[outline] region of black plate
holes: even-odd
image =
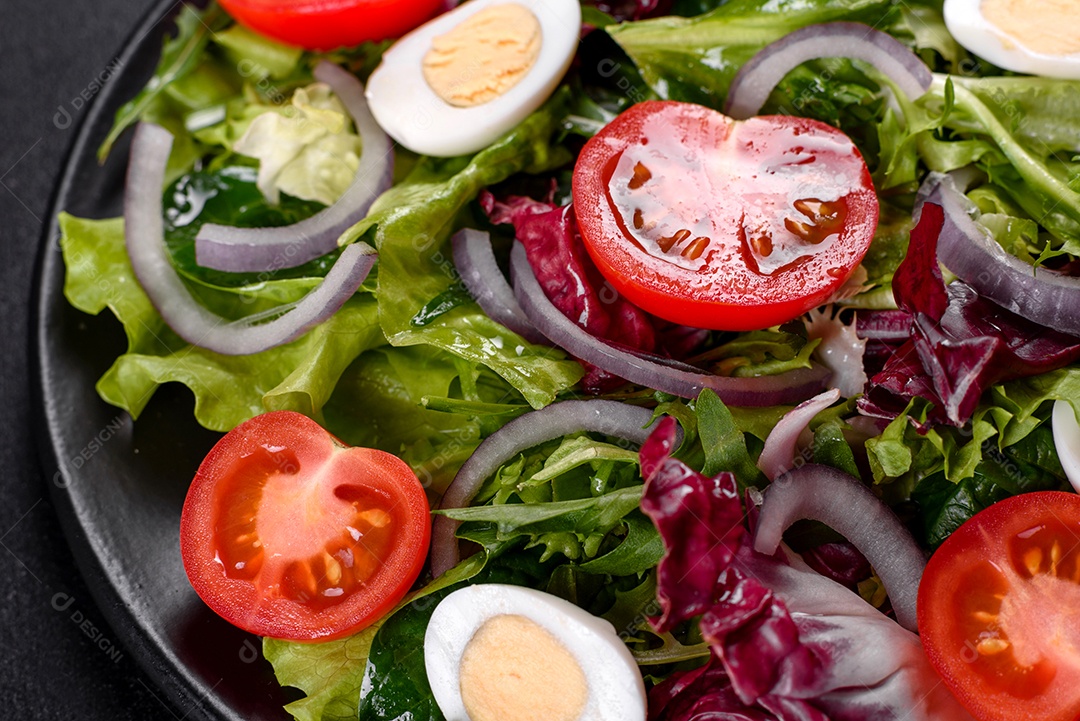
[[[123,330],[108,311],[92,318],[70,307],[63,296],[63,269],[56,215],[60,211],[97,218],[120,216],[128,142],[118,145],[107,164],[100,167],[94,153],[110,128],[116,109],[144,85],[157,63],[164,35],[172,29],[171,18],[183,8],[176,0],[158,1],[128,39],[114,74],[85,115],[56,189],[38,261],[31,349],[42,454],[54,502],[76,560],[100,608],[122,642],[175,705],[177,718],[207,721],[280,721],[290,718],[281,706],[289,700],[259,652],[260,641],[222,621],[204,606],[187,582],[178,548],[179,517],[187,487],[202,458],[218,437],[194,423],[191,394],[174,383],[158,391],[138,422],[98,398],[94,383],[126,347]]]

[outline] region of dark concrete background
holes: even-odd
[[[113,721],[180,718],[120,644],[115,631],[106,624],[75,567],[58,522],[37,457],[31,411],[28,341],[30,300],[35,257],[52,190],[85,105],[108,74],[126,36],[149,6],[149,0],[96,0],[92,2],[37,0],[30,2],[3,2],[0,23],[0,346],[0,672],[0,718]]]

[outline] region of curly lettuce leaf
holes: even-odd
[[[536,173],[560,166],[570,159],[566,150],[553,142],[564,117],[568,98],[565,89],[554,95],[544,106],[495,143],[475,156],[449,159],[422,158],[408,176],[378,199],[368,217],[344,235],[345,244],[371,234],[380,255],[377,297],[383,332],[394,346],[428,344],[492,369],[518,390],[533,407],[543,407],[582,378],[581,367],[556,349],[534,346],[489,318],[474,303],[458,306],[419,327],[412,321],[431,299],[447,291],[457,280],[449,245],[450,234],[460,225],[468,203],[484,188],[519,172]]]
[[[138,417],[159,385],[174,381],[188,385],[195,397],[195,416],[200,424],[213,430],[228,431],[243,421],[268,410],[290,409],[318,417],[345,369],[363,351],[386,344],[378,323],[378,306],[369,294],[356,295],[332,318],[292,343],[249,356],[224,356],[187,344],[169,329],[138,284],[125,251],[122,219],[86,220],[60,214],[61,244],[66,266],[65,295],[76,308],[95,315],[108,308],[124,326],[129,347],[98,382],[97,389],[102,398]],[[263,310],[301,298],[319,279],[297,278],[232,289],[204,286],[196,291],[211,309],[227,317]]]
[[[891,23],[897,15],[894,4],[884,0],[731,0],[700,16],[689,18],[671,16],[610,26],[605,29],[632,59],[651,88],[662,98],[693,102],[716,108],[723,102],[735,72],[760,49],[790,32],[811,24],[840,20],[861,21],[873,26]]]
[[[361,152],[361,142],[342,103],[325,83],[315,83],[294,91],[289,105],[283,108],[274,107],[253,118],[244,133],[233,145],[234,152],[259,160],[257,187],[271,205],[278,205],[282,192],[298,198],[330,205],[346,191],[355,177]]]

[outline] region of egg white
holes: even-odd
[[[1052,418],[1052,427],[1056,450],[1067,477],[1075,490],[1080,491],[1080,424],[1077,419],[1072,405],[1068,401],[1057,400],[1054,406]]]
[[[478,584],[458,590],[443,599],[432,615],[424,639],[425,667],[434,698],[448,721],[465,721],[469,719],[461,694],[459,678],[462,656],[477,630],[490,618],[504,614],[520,615],[538,624],[560,641],[580,665],[588,687],[588,695],[581,719],[591,721],[643,721],[646,717],[646,697],[642,677],[631,654],[611,624],[556,596],[527,588],[498,584]]]
[[[960,44],[973,53],[1004,69],[1022,73],[1069,79],[1080,79],[1080,54],[1064,55],[1048,55],[1030,49],[986,19],[981,10],[982,0],[944,0],[944,19],[948,30]],[[1054,17],[1047,14],[1047,22],[1054,23]]]
[[[371,111],[381,127],[401,145],[419,154],[442,157],[470,154],[486,147],[541,106],[558,85],[571,63],[579,40],[581,12],[578,0],[472,0],[418,28],[395,43],[384,55],[381,63],[368,80],[366,94]],[[504,94],[486,103],[466,108],[452,106],[437,95],[423,77],[422,62],[435,37],[445,34],[481,10],[510,2],[531,10],[541,26],[542,42],[536,62],[523,78]]]

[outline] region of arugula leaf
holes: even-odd
[[[604,574],[614,576],[627,576],[641,574],[653,568],[658,564],[664,553],[663,543],[654,525],[639,511],[632,511],[623,519],[627,529],[625,537],[614,550],[581,564],[579,570],[592,574]]]
[[[597,497],[537,504],[508,504],[432,511],[461,522],[482,522],[494,525],[500,541],[510,540],[518,537],[560,532],[606,532],[614,528],[625,515],[638,508],[643,487],[639,485],[613,491]]]
[[[845,438],[842,431],[844,424],[838,420],[832,420],[821,424],[814,433],[814,438],[812,448],[812,459],[814,463],[830,466],[857,478],[861,477],[852,449]]]
[[[154,104],[160,101],[170,86],[188,76],[202,63],[206,48],[214,32],[224,27],[229,21],[228,17],[215,2],[204,11],[200,11],[188,4],[181,2],[179,14],[176,19],[177,34],[172,38],[166,38],[157,70],[149,82],[134,98],[123,105],[117,112],[114,124],[98,151],[99,161],[104,161],[116,141],[125,129],[151,114]]]
[[[698,431],[705,453],[705,463],[702,472],[707,476],[712,477],[723,471],[731,471],[743,487],[763,485],[765,478],[748,452],[743,434],[739,429],[731,413],[715,393],[710,390],[705,390],[700,393],[695,405],[695,409],[698,419]]]
[[[335,252],[295,268],[282,269],[267,273],[236,273],[217,271],[198,265],[195,259],[195,238],[203,225],[209,223],[241,227],[267,227],[293,224],[312,215],[326,207],[320,203],[283,196],[280,204],[273,206],[268,204],[256,185],[256,168],[248,165],[228,165],[217,169],[197,171],[184,174],[164,192],[163,203],[166,244],[175,267],[185,277],[200,283],[232,288],[259,283],[271,279],[325,277],[340,253]]]

